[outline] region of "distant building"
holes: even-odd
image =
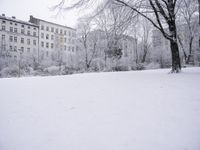
[[[112,48],[110,47],[114,46],[111,40],[113,38],[107,39],[106,34],[104,31],[98,29],[98,30],[91,31],[88,35],[87,47],[89,51],[93,51],[95,45],[96,50],[95,57],[97,58],[101,57],[103,59],[105,58],[105,54],[106,54],[108,59],[109,59],[109,53],[108,53]],[[137,39],[127,35],[121,35],[118,37],[117,46],[120,50],[121,48],[122,56],[121,54],[121,59],[122,59],[128,63],[127,61],[130,61],[130,63],[134,61],[136,57],[136,51]],[[78,42],[79,40],[78,48],[79,50],[83,50],[84,49],[83,44],[81,41],[81,40],[80,36]]]
[[[38,37],[39,26],[35,24],[32,23],[19,20],[14,17],[8,17],[4,15],[6,14],[2,14],[0,17],[0,59],[5,61],[8,65],[8,63],[12,63],[20,59],[23,57],[31,56],[32,60],[35,61],[38,59],[38,47],[39,35]]]
[[[153,33],[152,37],[153,49],[152,55],[154,60],[157,61],[164,63],[171,63],[171,53],[170,44],[169,40],[166,39],[159,30],[154,30]],[[189,35],[190,35],[187,23],[177,24],[177,31],[179,38],[180,40],[181,38],[182,45],[181,45],[179,40],[178,39],[179,46],[179,50],[182,62],[186,63],[184,61],[183,47],[185,52],[186,51],[187,55],[189,52]],[[193,63],[198,65],[200,62],[200,51],[198,45],[199,44],[198,41],[199,37],[198,24],[197,19],[195,20],[194,18],[194,21],[192,25],[194,37],[192,47],[192,56],[191,56]]]
[[[72,28],[65,26],[57,24],[40,19],[30,16],[30,18],[29,22],[30,22],[39,26],[39,46],[40,56],[41,60],[47,60],[60,61],[64,63],[66,63],[71,56],[75,55],[76,51],[76,42],[75,44],[76,36],[76,30]]]
[[[132,36],[124,35],[123,36],[120,41],[121,45],[121,48],[123,53],[122,57],[127,58],[127,57],[131,57],[135,59],[136,55],[137,43],[137,39],[133,38]]]
[[[161,67],[166,67],[170,65],[171,65],[171,54],[170,45],[169,41],[165,39],[161,32],[158,30],[154,30],[152,36],[152,42],[153,48],[151,52],[151,56],[153,58],[151,58],[152,60],[161,64]]]
[[[13,16],[14,17],[8,17],[3,14],[0,17],[0,61],[7,65],[13,63],[19,62],[20,59],[31,65],[33,62],[37,62],[41,63],[46,62],[50,65],[53,63],[66,64],[69,62],[76,53],[76,30],[72,28],[65,26],[53,23],[30,16],[29,22],[24,21],[17,19]]]

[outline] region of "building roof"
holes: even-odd
[[[74,29],[74,28],[63,25],[62,25],[48,21],[31,16],[33,17],[33,18],[38,20],[41,21],[55,25],[66,28],[76,31],[76,29]]]
[[[0,19],[1,19],[14,22],[28,25],[36,27],[38,27],[38,25],[28,22],[17,19],[14,17],[9,17],[1,15],[0,14]]]

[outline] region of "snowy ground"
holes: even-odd
[[[47,77],[38,77],[14,79],[0,79],[0,150],[200,150],[200,68],[189,68],[183,70],[182,74],[168,74],[169,70],[163,70],[132,72],[104,73],[94,73],[65,76]]]

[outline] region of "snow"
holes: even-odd
[[[160,70],[138,71],[133,72],[95,73],[48,77],[11,78],[5,79],[0,79],[0,89],[1,93],[0,100],[0,150],[200,150],[200,68],[185,68],[181,74],[168,74],[169,69]]]

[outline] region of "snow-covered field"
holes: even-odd
[[[0,150],[200,150],[200,68],[189,68],[184,70],[179,74],[168,74],[169,70],[155,70],[136,72],[98,73],[81,74],[66,76],[44,77],[38,77],[6,79],[0,79]]]

